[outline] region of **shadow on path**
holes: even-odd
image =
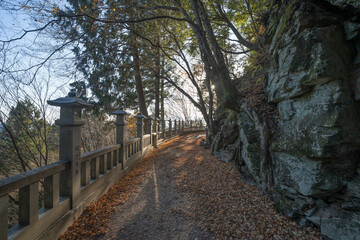
[[[277,213],[271,200],[265,198],[256,186],[248,184],[242,180],[234,165],[222,162],[210,154],[210,151],[198,146],[202,135],[196,134],[190,134],[175,139],[165,143],[145,157],[136,167],[121,179],[98,201],[88,206],[82,215],[68,230],[63,236],[63,239],[131,239],[137,240],[166,239],[247,239],[274,239],[278,240],[289,239],[307,240],[312,239],[322,239],[319,230],[311,227],[301,228],[297,222]]]
[[[211,234],[200,229],[195,222],[193,217],[188,214],[191,210],[189,200],[185,192],[181,192],[176,186],[177,177],[183,172],[183,165],[176,162],[184,155],[183,150],[186,146],[186,151],[191,151],[192,148],[196,147],[195,139],[202,135],[190,135],[194,140],[184,144],[184,139],[189,138],[189,135],[178,138],[170,143],[166,143],[148,156],[143,161],[151,161],[146,172],[146,176],[136,190],[135,194],[127,200],[125,204],[119,206],[110,221],[109,227],[110,229],[107,234],[97,239],[213,239]]]

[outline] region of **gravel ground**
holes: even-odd
[[[176,183],[181,167],[177,166],[176,161],[182,154],[178,149],[170,148],[174,145],[167,143],[160,147],[162,149],[149,156],[150,163],[148,171],[145,174],[146,176],[138,186],[136,192],[125,204],[121,205],[117,208],[116,212],[110,220],[108,233],[97,239],[213,239],[212,234],[201,229],[194,220],[194,218],[187,212],[191,212],[189,198],[185,192],[178,191],[176,187]]]

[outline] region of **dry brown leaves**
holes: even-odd
[[[177,158],[178,164],[182,166],[183,171],[178,176],[177,187],[183,191],[187,191],[193,205],[191,206],[192,214],[203,228],[209,231],[219,239],[321,239],[319,230],[311,228],[301,229],[297,222],[291,220],[281,215],[276,212],[271,201],[266,202],[260,191],[254,186],[244,183],[233,165],[218,161],[215,157],[211,156],[209,151],[199,147],[193,148],[194,144],[194,140],[187,140],[187,144],[183,148],[185,155],[181,158]],[[196,140],[196,145],[199,145],[200,140]],[[187,148],[192,150],[187,152]]]
[[[267,126],[271,129],[272,133],[276,133],[278,131],[277,122],[278,116],[279,114],[276,108],[276,104],[269,104],[263,88],[264,82],[264,78],[262,78],[257,82],[253,82],[245,88],[241,90],[241,95],[243,96],[242,101],[250,108],[256,111],[256,113],[262,118],[260,119],[266,120],[269,126]]]
[[[110,188],[108,192],[96,202],[92,204],[87,207],[79,218],[70,226],[64,234],[60,235],[59,239],[90,239],[96,236],[105,234],[108,229],[108,224],[110,219],[111,213],[113,213],[118,205],[122,204],[134,193],[136,184],[138,184],[141,180],[140,168],[128,173],[128,174],[116,184]]]
[[[265,202],[265,199],[256,187],[243,182],[233,165],[221,162],[211,155],[209,151],[199,147],[200,138],[195,140],[185,136],[180,140],[172,140],[162,145],[159,150],[170,148],[183,153],[180,157],[174,158],[170,150],[168,159],[175,159],[174,169],[170,174],[176,175],[176,188],[181,192],[185,192],[189,197],[191,210],[180,209],[194,219],[204,230],[209,231],[218,239],[320,239],[320,232],[316,229],[311,228],[301,229],[297,223],[275,212],[272,201]],[[146,157],[130,172],[117,183],[97,202],[87,207],[83,213],[65,233],[61,235],[59,239],[91,239],[107,232],[109,228],[108,224],[112,214],[120,204],[124,204],[126,200],[135,195],[141,182],[151,175],[151,165],[158,151],[154,151]],[[165,153],[161,157],[168,157]]]
[[[112,214],[120,204],[124,204],[127,199],[135,194],[139,185],[149,174],[149,170],[153,160],[153,153],[149,153],[132,171],[128,173],[121,179],[104,195],[96,202],[88,206],[77,220],[69,227],[65,233],[60,235],[58,239],[92,239],[97,236],[104,235],[109,229],[108,225]],[[172,140],[163,144],[160,149],[167,146],[175,140]]]

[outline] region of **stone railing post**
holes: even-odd
[[[173,137],[172,136],[172,120],[171,119],[167,120],[169,121],[169,138]]]
[[[153,119],[149,116],[150,117],[145,117],[146,125],[144,126],[146,126],[145,130],[145,134],[150,134],[150,144],[152,144],[152,121]]]
[[[67,161],[70,163],[70,167],[60,173],[60,196],[67,196],[71,198],[71,208],[74,208],[80,202],[81,170],[80,164],[81,144],[81,128],[85,123],[81,118],[83,108],[91,107],[92,105],[77,97],[75,91],[71,90],[67,97],[59,98],[55,100],[49,100],[47,104],[60,107],[60,119],[56,120],[55,123],[60,126],[59,159]]]
[[[156,148],[157,148],[157,144],[159,131],[158,130],[159,120],[156,118],[154,118],[153,125],[153,130],[156,135],[155,136],[153,140],[153,147]]]
[[[205,130],[206,136],[206,141],[207,143],[209,139],[207,138],[209,137],[208,134],[208,128],[206,126]]]
[[[174,120],[174,134],[176,137],[177,133],[177,120]]]
[[[153,129],[152,123],[152,119],[153,121],[152,117],[145,117],[146,124],[144,125],[146,126],[145,130],[145,134],[151,134],[152,132],[152,127]]]
[[[126,130],[126,122],[125,118],[127,114],[123,109],[123,108],[118,109],[111,114],[116,115],[116,123],[115,121],[116,129],[116,144],[121,144],[119,155],[119,157],[120,163],[124,164],[125,155],[125,151],[124,146]]]
[[[165,119],[162,119],[161,122],[162,136],[163,139],[167,138],[166,137],[166,123]]]
[[[203,123],[200,119],[200,128],[202,131],[203,127]]]
[[[183,119],[182,121],[182,133],[184,133],[185,125],[185,121]]]
[[[208,127],[205,128],[206,137],[205,146],[204,144],[206,150],[207,149],[210,147],[209,131]]]
[[[137,118],[137,124],[136,122],[137,128],[137,137],[140,138],[140,150],[142,153],[143,147],[143,143],[142,145],[143,137],[143,122],[144,116],[140,113],[139,113],[134,117]]]
[[[176,135],[180,135],[180,120],[177,120],[176,123]]]
[[[192,120],[190,120],[190,129],[192,132]]]

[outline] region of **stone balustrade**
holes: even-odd
[[[140,114],[137,115],[137,138],[125,141],[126,123],[125,119],[126,113],[122,108],[112,113],[116,116],[116,144],[86,153],[80,154],[80,135],[81,127],[84,123],[81,117],[82,109],[92,106],[77,97],[74,92],[70,92],[68,96],[52,101],[48,101],[49,105],[60,106],[60,118],[55,123],[60,126],[60,142],[59,161],[42,167],[0,180],[0,240],[11,239],[55,239],[71,225],[76,218],[80,216],[86,206],[100,198],[118,180],[129,171],[151,150],[164,142],[187,132],[204,131],[201,123],[168,120],[170,128],[166,129],[165,120],[146,118]],[[19,191],[19,203],[18,224],[8,230],[9,193]],[[39,182],[43,182],[44,200],[44,207],[39,209]],[[144,121],[146,122],[144,130]]]

